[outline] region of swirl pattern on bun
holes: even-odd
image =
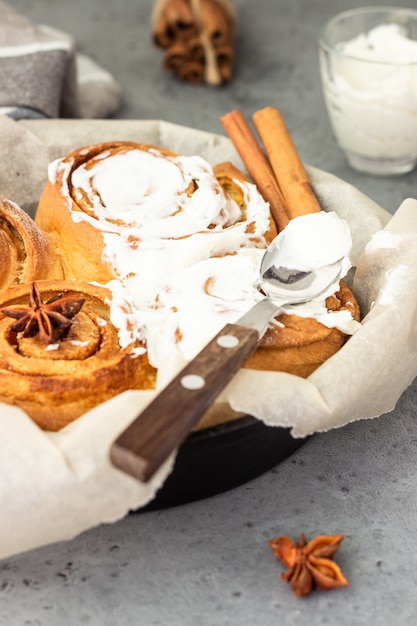
[[[231,163],[222,163],[212,167],[199,156],[181,156],[163,148],[130,142],[112,142],[83,147],[50,165],[48,182],[41,197],[35,221],[46,232],[62,261],[65,278],[104,284],[111,293],[112,318],[126,344],[139,340],[145,348],[148,361],[145,372],[150,368],[157,372],[156,386],[164,383],[189,360],[227,323],[234,323],[262,297],[256,286],[261,259],[265,249],[277,232],[268,204],[251,181]],[[359,310],[352,292],[341,282],[330,296],[303,308],[285,308],[271,323],[256,352],[245,364],[247,368],[285,372],[306,377],[341,347],[359,318]],[[207,426],[211,421],[206,419],[201,423]],[[130,311],[126,315],[126,301]]]
[[[48,430],[58,430],[98,404],[127,389],[149,389],[155,387],[155,371],[149,364],[146,350],[139,340],[123,346],[117,327],[112,323],[110,306],[111,292],[105,288],[78,281],[45,280],[36,283],[42,298],[46,301],[62,296],[83,300],[82,308],[73,319],[66,337],[53,343],[45,343],[38,334],[25,337],[23,333],[13,331],[15,320],[4,312],[18,306],[26,306],[29,300],[30,285],[26,283],[11,287],[0,294],[0,401],[19,406],[42,428]]]

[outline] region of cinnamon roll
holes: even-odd
[[[191,360],[202,346],[209,342],[216,333],[227,323],[234,323],[263,297],[256,288],[263,251],[256,249],[247,249],[237,254],[207,259],[179,272],[157,293],[156,300],[161,309],[170,312],[156,325],[148,325],[148,344],[153,353],[162,354],[167,345],[175,346],[187,362]],[[281,371],[304,377],[308,376],[327,359],[340,349],[350,334],[355,331],[360,317],[359,307],[351,291],[344,282],[335,285],[335,294],[300,305],[289,305],[283,308],[279,315],[272,321],[254,353],[246,362],[244,368],[268,371]]]
[[[0,294],[0,401],[21,407],[42,429],[54,431],[63,427],[93,407],[127,389],[149,389],[155,387],[155,370],[149,364],[147,353],[141,340],[121,336],[119,327],[112,322],[110,305],[112,294],[108,289],[77,281],[46,280],[35,283],[12,286]],[[51,323],[57,330],[61,326],[66,326],[64,334],[48,337],[52,340],[49,344],[38,327]],[[65,312],[72,318],[65,324]],[[34,284],[38,295],[33,295]],[[128,315],[128,304],[124,311]]]
[[[62,270],[60,261],[48,239],[27,213],[22,210],[18,205],[3,196],[0,196],[0,292],[11,285],[23,282],[28,282],[36,279],[57,278],[62,278]]]
[[[257,288],[259,268],[265,248],[277,233],[269,208],[253,183],[230,163],[221,163],[213,168],[199,156],[185,157],[164,149],[138,143],[114,142],[82,148],[51,164],[47,183],[36,213],[36,222],[47,233],[61,258],[66,278],[104,283],[111,293],[113,314],[120,320],[119,332],[133,340],[140,338],[145,348],[149,366],[158,373],[158,381],[167,381],[180,366],[194,357],[205,344],[227,323],[234,323],[262,297]],[[359,310],[353,295],[343,282],[331,292],[311,303],[285,308],[271,324],[254,355],[244,364],[247,368],[285,372],[306,377],[341,347],[359,319]],[[129,303],[129,315],[125,315],[119,301]],[[211,421],[206,416],[202,423],[206,427]]]
[[[137,262],[137,254],[144,252],[147,268],[154,266],[152,271],[156,270],[153,251],[163,248],[167,268],[172,269],[189,264],[200,258],[235,252],[239,248],[249,246],[264,247],[276,234],[275,225],[269,214],[269,208],[253,184],[230,164],[225,164],[217,177],[208,163],[199,156],[186,157],[162,148],[131,142],[115,142],[99,144],[75,150],[66,157],[55,162],[49,167],[49,179],[38,206],[34,221],[48,234],[63,262],[65,278],[80,278],[84,280],[106,282],[114,278],[120,278],[143,265]]]
[[[337,327],[327,326],[313,317],[302,317],[294,314],[282,313],[275,318],[260,342],[258,349],[245,363],[245,368],[260,370],[282,371],[306,378],[341,348],[347,340],[351,332],[344,332]],[[351,291],[344,282],[340,281],[338,292],[325,299],[325,305],[330,316],[338,313],[351,320],[347,323],[351,325],[360,321],[360,311],[359,306]]]

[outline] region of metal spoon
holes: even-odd
[[[343,259],[311,271],[302,271],[280,267],[278,254],[274,245],[274,240],[265,252],[261,264],[258,288],[267,295],[234,324],[227,324],[201,351],[158,395],[117,439],[111,446],[110,459],[115,466],[144,482],[149,480],[171,453],[183,442],[202,415],[232,378],[247,358],[254,352],[270,321],[277,314],[282,304],[306,302],[322,294],[341,276]]]

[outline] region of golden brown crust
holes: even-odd
[[[0,195],[0,291],[14,284],[31,281],[35,279],[62,278],[63,274],[60,261],[48,239],[26,212],[13,202]]]
[[[90,409],[127,389],[149,389],[155,387],[155,371],[149,364],[146,353],[140,356],[132,356],[132,346],[120,349],[117,330],[110,321],[110,312],[107,302],[112,295],[107,289],[76,281],[38,281],[37,285],[44,301],[55,295],[62,294],[67,297],[85,299],[82,309],[75,317],[67,338],[48,348],[38,337],[24,338],[11,330],[14,320],[1,312],[5,308],[15,304],[27,304],[30,285],[21,284],[4,291],[0,296],[0,401],[19,406],[44,430],[58,430]]]
[[[76,222],[72,219],[71,214],[65,201],[61,195],[56,185],[48,182],[42,194],[35,218],[36,222],[44,232],[46,232],[56,252],[61,259],[65,279],[75,279],[80,276],[86,281],[95,281],[105,283],[113,278],[111,271],[103,262],[102,257],[104,246],[102,234],[88,223],[83,221]],[[61,236],[65,232],[65,239]],[[76,210],[73,205],[71,210]]]
[[[243,183],[249,183],[253,184],[250,179],[230,162],[223,162],[214,166],[213,171],[215,176],[226,193],[228,195],[235,201],[242,211],[242,219],[246,219],[246,209],[244,195],[242,189],[235,181]],[[277,234],[277,228],[274,220],[270,217],[269,229],[265,234],[265,240],[268,245]]]
[[[101,231],[84,220],[75,221],[70,211],[89,213],[88,205],[79,207],[71,197],[63,197],[61,191],[62,176],[68,177],[71,171],[101,154],[112,154],[129,149],[156,150],[173,157],[176,153],[153,146],[131,142],[116,142],[99,144],[73,151],[65,159],[56,182],[47,184],[39,204],[36,220],[40,227],[47,232],[61,257],[66,278],[105,282],[114,278],[112,271],[102,259],[104,247]],[[341,348],[347,337],[339,330],[325,326],[314,319],[282,314],[268,330],[256,351],[245,364],[245,368],[285,372],[306,377]],[[251,182],[246,175],[228,161],[214,166],[214,174],[227,194],[235,200],[242,212],[242,219],[246,219],[244,194],[239,183]],[[326,302],[328,310],[349,309],[354,319],[359,320],[359,308],[351,291],[341,282],[340,291]],[[211,409],[196,428],[204,428],[218,422],[236,418],[236,413],[222,409],[223,417],[219,416],[219,410]],[[275,223],[271,218],[269,229],[265,236],[267,243],[277,234]],[[150,371],[149,363],[143,362],[143,370],[145,377]]]
[[[256,351],[245,363],[245,368],[262,370],[281,371],[297,375],[301,377],[308,377],[312,372],[340,349],[348,337],[338,329],[325,326],[313,318],[305,318],[294,315],[282,314],[276,318],[276,324],[269,327]],[[359,306],[350,289],[341,280],[339,291],[333,296],[326,300],[327,309],[332,311],[349,310],[354,320],[360,321]]]
[[[132,149],[151,150],[154,146],[132,142],[106,142],[74,150],[63,159],[63,167],[54,183],[48,181],[40,198],[35,217],[35,222],[49,238],[56,252],[61,257],[65,279],[77,279],[81,278],[86,281],[95,281],[105,283],[114,278],[112,271],[103,260],[104,242],[100,231],[85,220],[75,221],[72,216],[72,211],[88,214],[87,207],[78,205],[71,196],[64,197],[61,192],[61,186],[64,176],[69,181],[72,172],[98,155],[104,153],[109,155]],[[166,155],[174,155],[174,152],[157,148]],[[70,183],[70,195],[72,190]]]
[[[269,327],[255,352],[245,363],[244,368],[265,371],[279,371],[307,378],[310,374],[339,350],[347,340],[347,336],[337,329],[329,328],[312,318],[302,318],[295,315],[281,314],[276,318],[277,324]],[[239,419],[244,414],[233,411],[227,403],[215,403],[203,416],[194,429],[196,431]],[[347,310],[351,312],[353,319],[360,322],[360,313],[358,304],[350,289],[341,280],[339,291],[326,300],[327,309],[334,311]]]

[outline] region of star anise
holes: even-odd
[[[338,549],[344,535],[319,535],[307,543],[304,534],[301,534],[298,545],[289,537],[282,536],[268,541],[275,555],[289,569],[280,576],[286,582],[290,583],[293,593],[300,597],[308,595],[314,588],[326,590],[349,585],[337,564],[332,560]]]
[[[85,299],[79,298],[64,297],[60,294],[52,297],[44,303],[39,290],[35,282],[31,283],[29,298],[29,305],[13,305],[8,308],[2,309],[2,313],[7,316],[17,320],[11,328],[16,333],[22,332],[22,337],[33,337],[39,334],[39,338],[46,343],[52,343],[66,336],[72,323],[72,318],[80,311]]]

